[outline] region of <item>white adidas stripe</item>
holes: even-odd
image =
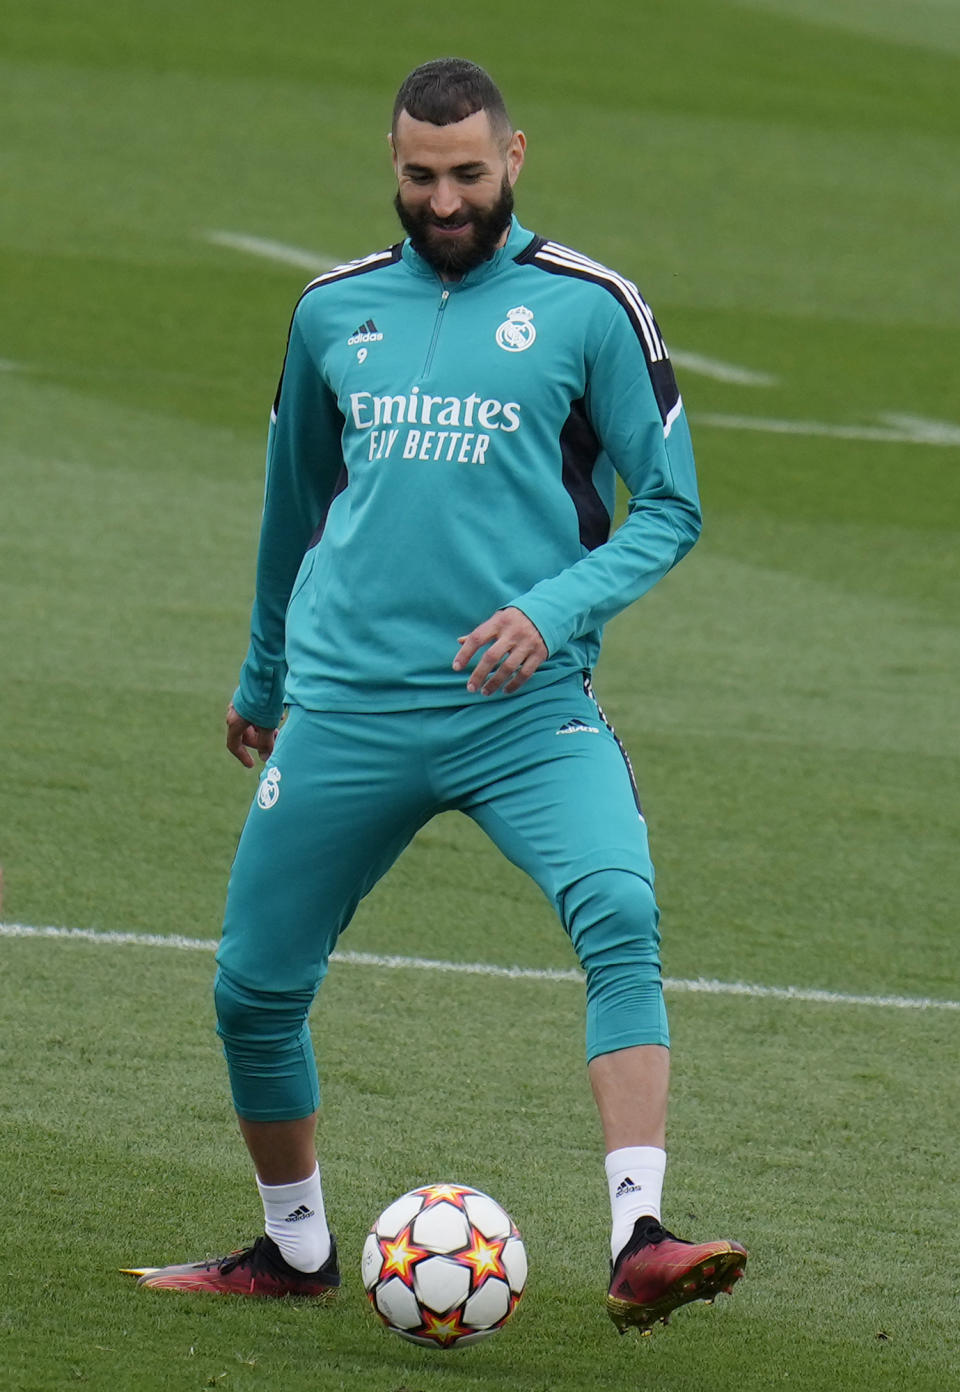
[[[555,254],[558,244],[549,242],[537,254],[535,259],[541,259],[565,269],[581,270],[596,278],[617,285],[629,301],[635,312],[635,321],[643,336],[651,361],[665,361],[668,357],[666,346],[658,330],[651,312],[633,283],[595,262],[567,248],[559,248],[563,256]],[[663,423],[664,438],[668,439],[674,423],[684,409],[680,395],[669,411]]]
[[[603,264],[570,246],[563,246],[562,251],[576,260],[581,260],[590,270],[601,271],[607,276],[612,276],[633,299],[650,328],[650,332],[658,343],[664,357],[668,356],[664,337],[658,329],[653,310],[640,293],[640,287],[627,276],[622,276],[621,272]]]
[[[305,286],[304,293],[315,286],[337,278],[348,272],[381,263],[391,263],[394,258],[391,250],[382,251],[338,265],[316,277]]]
[[[931,1011],[960,1011],[960,1001],[933,998],[843,993],[815,988],[779,987],[705,979],[684,979],[664,978],[666,992],[748,997],[830,1005],[877,1007]],[[347,966],[401,969],[534,981],[583,983],[583,973],[577,969],[510,967],[485,963],[469,963],[396,955],[344,951],[334,953],[331,961]],[[0,938],[41,939],[81,942],[102,946],[133,946],[213,953],[217,941],[182,936],[99,931],[87,929],[6,924],[0,924]]]
[[[533,259],[550,263],[562,269],[585,272],[595,279],[613,284],[625,294],[624,287],[611,275],[603,275],[591,268],[542,248]],[[651,361],[660,361],[664,355],[652,338],[647,320],[640,312],[638,307],[632,297],[627,297],[634,312],[632,316],[643,337]]]
[[[549,241],[536,254],[535,259],[544,259],[562,268],[580,271],[618,288],[635,312],[652,361],[660,361],[667,357],[666,346],[657,328],[652,313],[634,284],[615,272],[570,249]]]
[[[625,293],[632,299],[648,326],[652,335],[663,351],[666,357],[666,346],[660,333],[651,309],[641,294],[637,285],[627,277],[577,250],[551,241],[550,247],[582,264],[584,268],[610,277],[622,287]]]

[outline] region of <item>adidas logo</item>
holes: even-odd
[[[374,322],[371,318],[357,328],[347,341],[349,346],[373,342],[382,341],[384,336],[378,331]]]
[[[575,719],[568,720],[556,733],[559,735],[567,735],[577,733],[600,733],[599,727],[594,727],[579,719]]]
[[[283,1221],[287,1223],[293,1223],[307,1219],[315,1216],[315,1211],[302,1204],[295,1210],[290,1213]]]
[[[615,1198],[619,1199],[631,1193],[638,1193],[642,1192],[642,1186],[633,1181],[631,1177],[627,1176],[622,1180],[615,1193]]]

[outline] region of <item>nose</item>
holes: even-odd
[[[454,215],[461,208],[461,200],[459,192],[452,181],[447,179],[439,179],[433,191],[430,200],[431,211],[438,218],[445,219]]]

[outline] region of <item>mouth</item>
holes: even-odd
[[[430,224],[432,230],[436,233],[442,236],[457,236],[470,229],[472,225],[469,219],[462,222],[454,224],[434,222]]]

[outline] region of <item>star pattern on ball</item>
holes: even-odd
[[[441,1345],[451,1344],[473,1331],[461,1321],[459,1309],[442,1316],[437,1315],[425,1310],[423,1326],[417,1331],[422,1337],[426,1337]]]
[[[383,1265],[381,1271],[381,1280],[395,1274],[408,1286],[412,1285],[412,1269],[417,1262],[429,1254],[427,1249],[417,1246],[412,1242],[410,1225],[406,1225],[395,1239],[378,1239],[383,1259]]]
[[[426,1187],[418,1192],[424,1195],[424,1207],[443,1202],[449,1202],[462,1209],[464,1190],[462,1186],[441,1184]]]
[[[503,1240],[488,1241],[476,1228],[471,1228],[472,1246],[458,1256],[460,1260],[471,1267],[473,1274],[473,1285],[477,1288],[488,1276],[495,1275],[504,1280],[508,1280],[502,1260],[502,1255],[505,1244]]]

